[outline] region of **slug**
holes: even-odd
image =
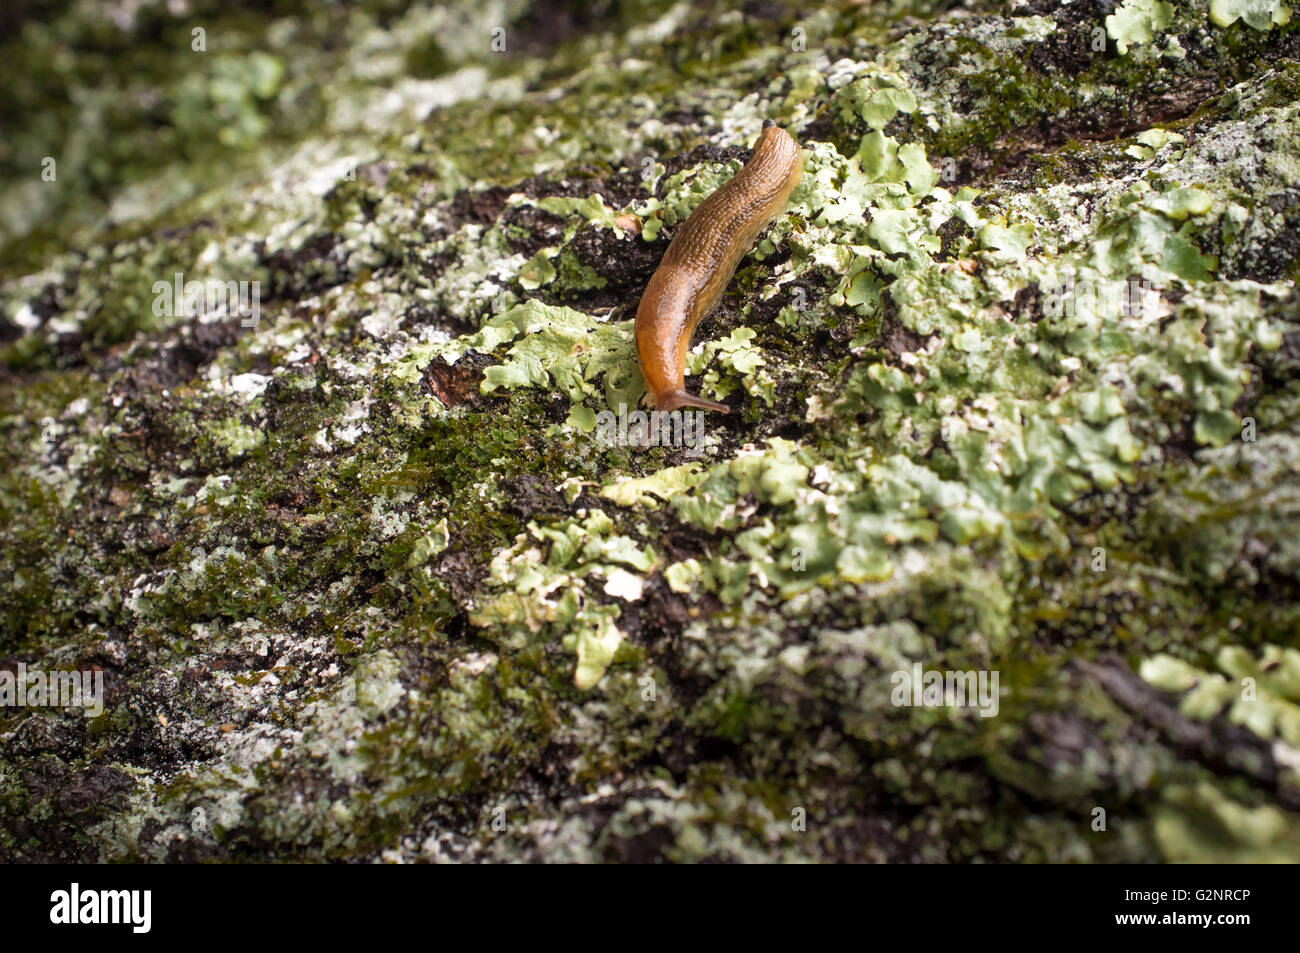
[[[799,144],[785,131],[767,119],[746,165],[700,204],[678,230],[642,296],[635,319],[635,337],[641,369],[658,411],[671,411],[685,406],[727,412],[729,406],[685,392],[685,361],[692,335],[701,320],[716,307],[742,258],[750,251],[760,233],[783,209],[803,175]]]

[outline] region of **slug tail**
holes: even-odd
[[[657,401],[656,410],[665,412],[674,410],[684,407],[692,407],[724,413],[729,413],[730,409],[727,405],[689,394],[683,390],[676,390],[663,394]]]

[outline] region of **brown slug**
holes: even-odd
[[[641,298],[635,321],[635,335],[641,370],[658,411],[669,411],[685,406],[728,412],[727,405],[689,394],[685,390],[685,360],[696,325],[718,304],[741,259],[750,251],[759,234],[783,209],[803,175],[799,144],[784,130],[768,119],[745,166],[701,203],[678,230]]]

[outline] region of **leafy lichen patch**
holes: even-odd
[[[7,246],[0,320],[0,666],[99,668],[110,688],[100,717],[56,709],[0,709],[0,853],[19,860],[1290,860],[1296,836],[1297,459],[1300,358],[1296,27],[1275,3],[1029,3],[1001,13],[909,2],[735,15],[719,6],[664,3],[591,32],[534,30],[526,4],[420,6],[390,22],[365,3],[352,14],[280,15],[180,80],[152,65],[127,85],[154,90],[170,111],[140,149],[89,159],[130,115],[86,127],[61,193],[38,194],[14,177],[48,132],[26,130],[0,164],[26,221],[66,224]],[[698,446],[641,448],[599,441],[596,415],[643,397],[630,326],[638,295],[678,225],[740,165],[766,117],[788,126],[804,146],[805,179],[699,333],[688,362],[694,386],[741,409],[709,418]],[[260,320],[153,312],[153,283],[177,273],[262,281]],[[897,704],[895,676],[915,669],[999,675],[981,705]],[[184,131],[227,139],[247,155],[215,176],[202,150],[148,150]],[[144,4],[123,37],[179,34],[190,23],[164,4]],[[492,60],[442,39],[507,24],[507,53]],[[62,213],[88,195],[103,196],[112,232]],[[104,21],[85,9],[64,19],[78,50]],[[1099,806],[1119,821],[1104,833],[1089,824]],[[46,27],[31,25],[32,50],[50,50]]]

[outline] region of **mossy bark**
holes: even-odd
[[[1300,305],[1300,33],[1283,4],[1092,2],[830,4],[809,15],[797,4],[461,4],[261,7],[157,0],[125,13],[70,3],[47,23],[14,12],[2,49],[17,78],[0,114],[6,149],[0,157],[0,657],[6,670],[102,672],[103,714],[51,707],[0,707],[0,855],[9,860],[594,860],[1147,861],[1300,859]],[[806,179],[695,336],[691,388],[737,410],[708,417],[698,446],[645,448],[601,440],[602,413],[642,398],[630,320],[676,224],[740,165],[766,117],[804,143]],[[257,313],[156,306],[176,276],[258,284]],[[975,704],[898,704],[916,667],[997,688]]]

